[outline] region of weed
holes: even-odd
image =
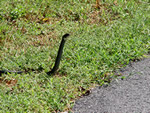
[[[51,0],[47,1],[43,0],[26,0],[22,1],[14,0],[0,0],[0,69],[19,70],[27,70],[30,72],[19,75],[9,74],[2,75],[6,79],[0,78],[2,85],[0,82],[0,105],[1,103],[0,111],[5,112],[57,112],[71,109],[75,99],[85,94],[89,94],[90,88],[96,85],[108,84],[114,75],[115,70],[125,66],[132,60],[138,59],[149,51],[150,46],[149,33],[149,0],[137,1],[138,0],[122,1],[116,0],[112,2],[111,0],[102,0],[95,8],[96,0]],[[45,72],[47,72],[53,67],[61,37],[65,33],[70,33],[71,36],[66,43],[59,71],[53,76],[47,76]],[[17,81],[14,85],[13,80]]]

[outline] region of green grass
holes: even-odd
[[[19,75],[11,74],[6,74],[1,77],[1,80],[4,79],[0,84],[0,112],[54,112],[70,110],[74,103],[74,101],[92,87],[96,85],[102,85],[110,82],[110,78],[114,75],[114,71],[127,65],[130,61],[142,58],[143,55],[148,53],[150,49],[150,17],[149,10],[150,12],[149,0],[142,0],[118,1],[116,5],[110,0],[106,0],[101,4],[100,9],[95,9],[95,0],[58,0],[60,1],[52,0],[47,1],[45,0],[26,0],[22,1],[14,0],[1,0],[0,3],[0,69],[19,70],[27,70],[30,72]],[[67,41],[64,50],[64,52],[59,70],[57,74],[53,76],[47,76],[45,72],[49,71],[53,67],[61,37],[64,33],[70,33],[71,37]],[[5,80],[13,80],[13,79],[17,80],[17,84],[11,84],[14,86],[10,86]]]

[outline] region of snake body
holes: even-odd
[[[49,75],[53,74],[58,70],[61,58],[63,51],[64,45],[68,36],[70,35],[68,34],[64,34],[66,35],[63,35],[59,48],[57,56],[55,62],[55,64],[51,71],[47,72],[48,76]]]

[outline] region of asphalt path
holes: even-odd
[[[150,57],[139,61],[135,62],[132,63],[125,68],[120,70],[120,71],[125,78],[126,79],[121,79],[121,77],[118,78],[113,80],[108,86],[105,86],[97,87],[91,90],[91,94],[87,96],[85,96],[76,101],[74,106],[72,110],[76,113],[150,113]]]

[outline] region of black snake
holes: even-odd
[[[66,34],[62,36],[62,38],[59,48],[57,56],[55,62],[55,64],[51,71],[47,72],[48,75],[54,74],[57,70],[59,67],[60,62],[63,51],[64,45],[68,36],[71,36],[68,34]],[[3,74],[11,73],[15,73],[20,74],[26,71],[18,71],[4,70],[0,70],[0,76]]]

